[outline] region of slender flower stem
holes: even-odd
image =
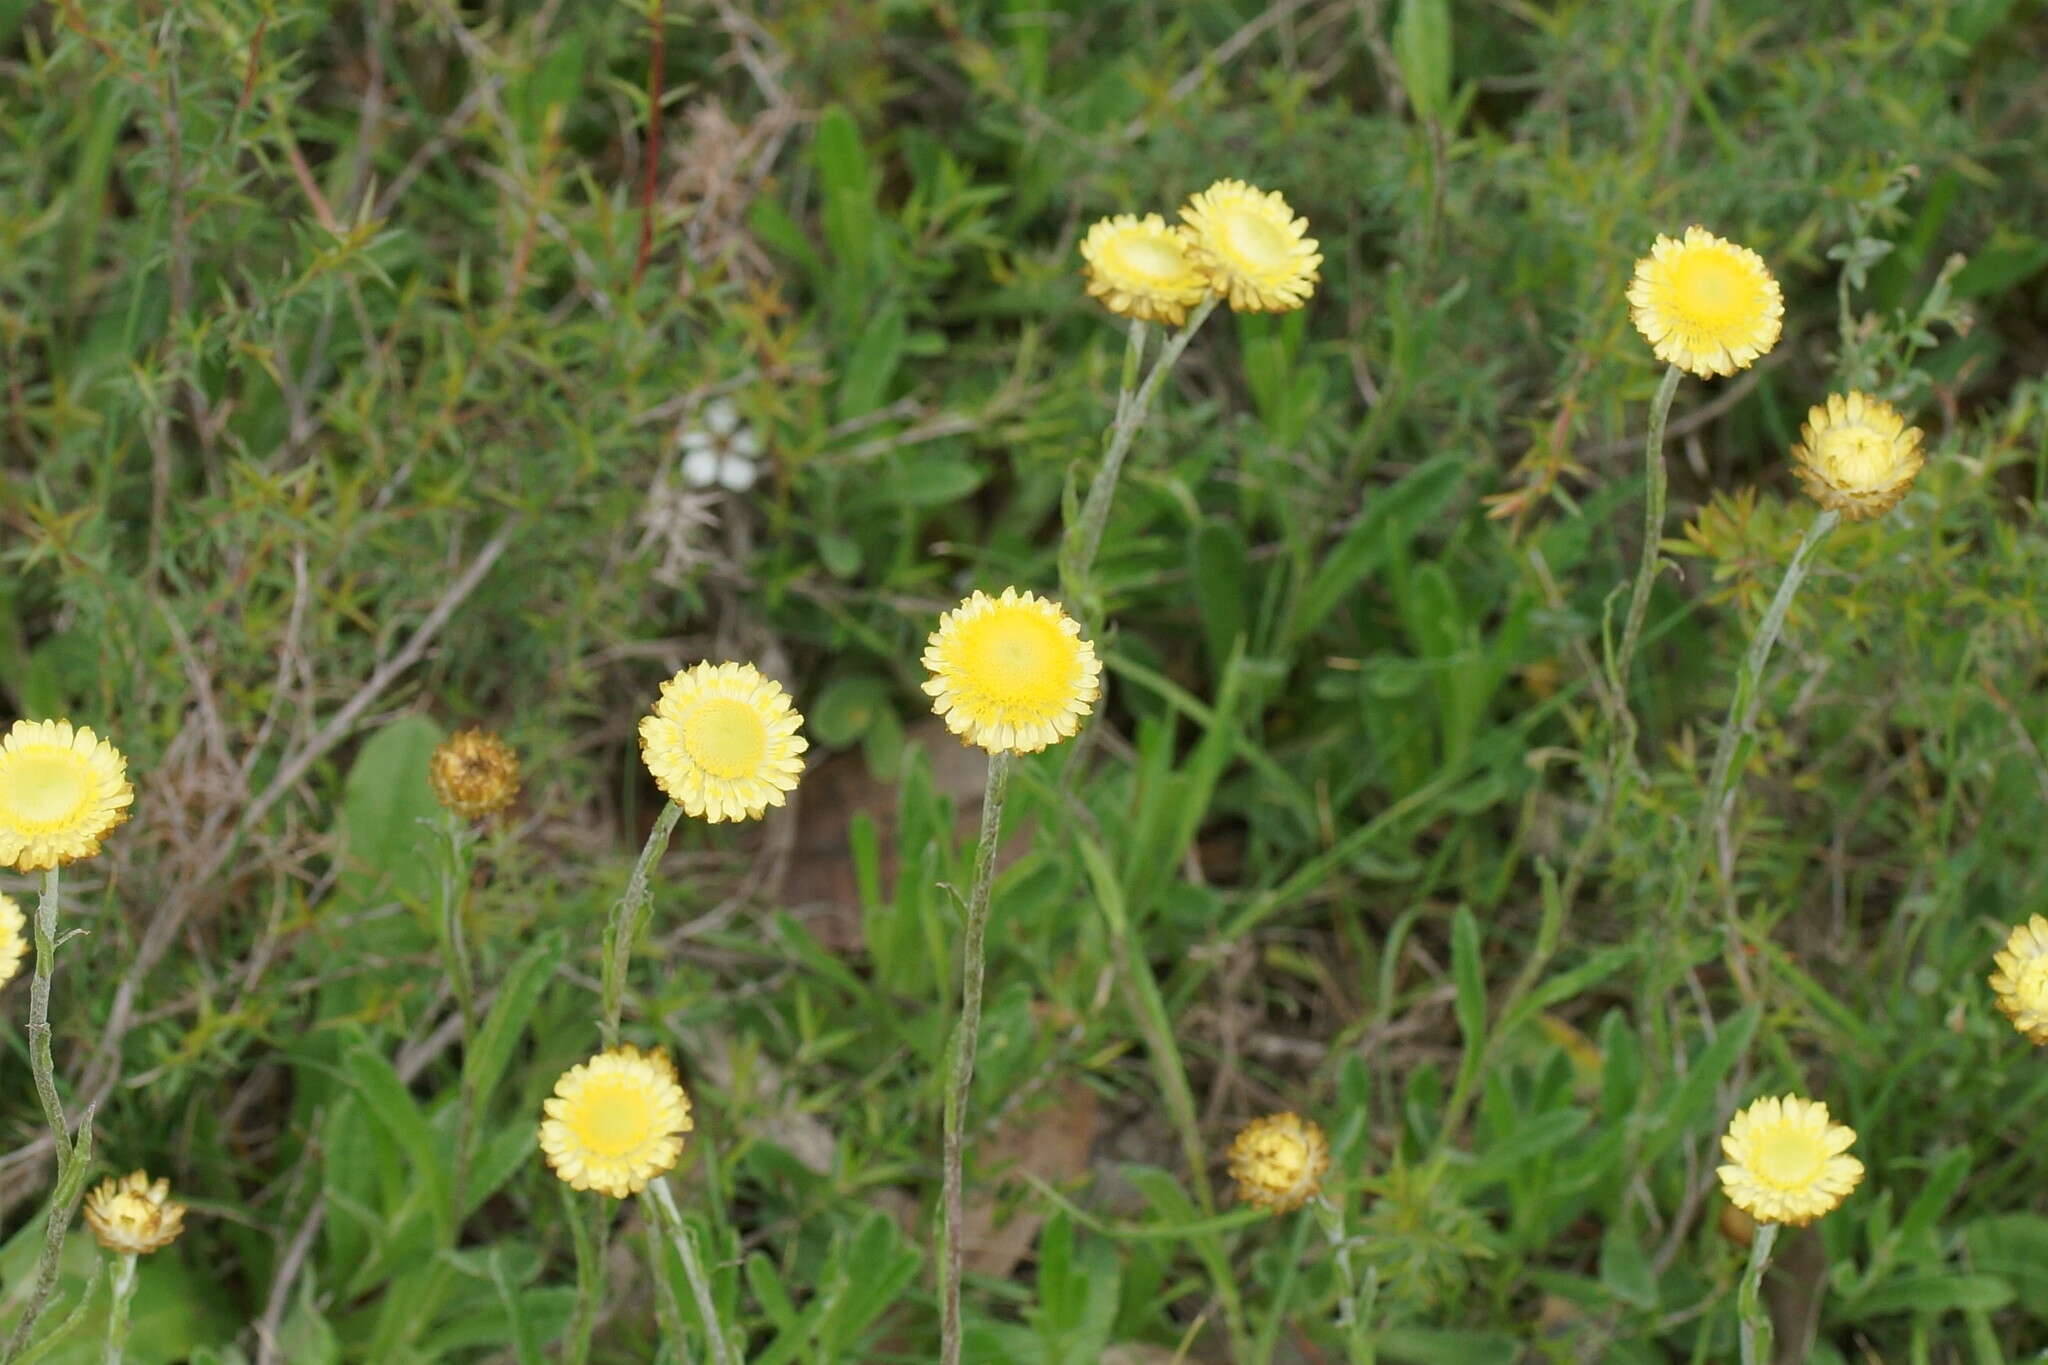
[[[136,1280],[137,1256],[131,1252],[121,1254],[116,1263],[111,1286],[112,1300],[109,1313],[103,1365],[122,1365],[129,1330],[130,1304]]]
[[[442,945],[460,1014],[463,1063],[458,1101],[456,1147],[452,1186],[453,1226],[458,1236],[465,1212],[473,1146],[475,1091],[470,1052],[477,1028],[476,1011],[477,987],[475,971],[467,939],[465,905],[470,879],[470,852],[474,842],[471,833],[453,812],[445,812],[441,832],[444,842],[440,882],[440,926]]]
[[[1812,552],[1840,521],[1840,513],[1826,509],[1817,514],[1800,542],[1746,652],[1717,747],[1685,869],[1674,885],[1668,912],[1672,921],[1688,907],[1700,876],[1714,850],[1725,841],[1737,772],[1736,757],[1751,738],[1761,698],[1765,670],[1798,590],[1810,568]]]
[[[1140,386],[1132,393],[1130,387],[1139,365],[1144,345],[1143,324],[1132,324],[1115,418],[1105,436],[1105,455],[1087,493],[1078,521],[1068,529],[1062,552],[1061,575],[1064,591],[1071,597],[1086,599],[1090,594],[1087,586],[1103,535],[1122,467],[1138,430],[1142,427],[1158,389],[1194,335],[1218,305],[1221,296],[1211,294],[1189,316],[1183,326],[1166,340]]]
[[[0,1365],[14,1360],[27,1345],[55,1287],[62,1248],[91,1160],[91,1113],[84,1115],[76,1139],[72,1138],[56,1086],[49,1013],[61,891],[59,870],[53,867],[45,872],[34,922],[35,965],[31,991],[28,1029],[32,1077],[52,1137],[56,1168],[42,1248],[31,1293],[0,1357]]]
[[[608,1219],[593,1219],[586,1199],[580,1200],[568,1184],[558,1182],[571,1233],[576,1259],[576,1303],[562,1357],[563,1365],[587,1365],[598,1306],[604,1296],[606,1280],[604,1254]]]
[[[1669,411],[1683,372],[1674,364],[1668,368],[1652,402],[1644,455],[1645,490],[1643,543],[1624,622],[1620,647],[1609,659],[1609,682],[1620,730],[1632,741],[1633,724],[1628,720],[1628,681],[1662,555],[1661,545],[1666,512],[1668,475],[1662,450]]]
[[[679,1255],[709,1344],[711,1365],[733,1365],[735,1357],[723,1334],[694,1229],[690,1228],[681,1215],[666,1177],[656,1177],[648,1187],[651,1200]]]
[[[1376,1304],[1378,1279],[1376,1271],[1368,1271],[1362,1286],[1351,1259],[1350,1243],[1342,1214],[1323,1193],[1318,1193],[1312,1205],[1315,1218],[1331,1247],[1343,1293],[1338,1312],[1338,1325],[1345,1333],[1346,1358],[1350,1365],[1376,1365],[1376,1348],[1372,1337],[1371,1322]]]
[[[1775,1327],[1761,1301],[1761,1284],[1779,1228],[1777,1223],[1763,1223],[1756,1228],[1746,1269],[1738,1290],[1738,1310],[1741,1365],[1770,1365]]]
[[[963,1259],[963,1120],[970,1093],[981,1021],[986,931],[1001,816],[1011,763],[1007,753],[994,753],[989,760],[972,887],[967,907],[962,949],[962,1002],[945,1080],[944,1106],[942,1226],[939,1266],[941,1310],[941,1365],[959,1365],[962,1340],[960,1296]]]
[[[652,870],[665,851],[682,810],[675,802],[668,802],[654,825],[633,870],[626,891],[613,908],[605,934],[602,991],[604,1014],[602,1028],[603,1044],[608,1048],[617,1045],[627,976],[633,947],[643,931],[652,902],[650,882]]]

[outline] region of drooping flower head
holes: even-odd
[[[1228,1167],[1243,1201],[1273,1212],[1296,1210],[1317,1194],[1331,1159],[1325,1134],[1316,1123],[1288,1112],[1253,1120],[1237,1134],[1228,1151]]]
[[[642,719],[639,728],[644,761],[661,789],[689,815],[713,823],[761,817],[769,806],[782,806],[804,768],[800,756],[809,744],[799,732],[803,721],[783,687],[750,664],[703,662],[666,680],[652,714]]]
[[[0,987],[4,987],[17,974],[27,953],[29,945],[27,919],[20,905],[10,896],[0,892]]]
[[[2003,949],[1993,956],[1997,970],[1988,979],[1997,996],[1997,1005],[2020,1033],[2037,1045],[2048,1045],[2048,919],[2038,914],[2013,929]]]
[[[1121,214],[1095,222],[1080,244],[1087,292],[1115,314],[1177,327],[1185,321],[1187,310],[1200,302],[1210,291],[1209,277],[1191,256],[1191,236],[1186,228],[1168,225],[1157,212],[1144,215]]]
[[[664,1049],[644,1052],[626,1044],[600,1053],[563,1074],[545,1105],[539,1140],[548,1164],[562,1181],[579,1190],[595,1190],[622,1200],[677,1164],[683,1145],[683,1135],[694,1128],[690,1102]]]
[[[1864,1176],[1863,1163],[1845,1154],[1857,1137],[1851,1128],[1831,1122],[1826,1104],[1789,1095],[1759,1099],[1734,1117],[1721,1145],[1728,1162],[1716,1171],[1727,1199],[1758,1221],[1802,1226],[1833,1210]]]
[[[0,864],[25,872],[50,869],[98,854],[104,834],[126,819],[133,797],[122,754],[87,727],[75,728],[65,720],[16,721],[0,743]]]
[[[1283,312],[1301,308],[1312,294],[1322,259],[1317,240],[1306,237],[1307,219],[1297,217],[1279,192],[1264,192],[1236,179],[1224,179],[1193,195],[1179,213],[1192,234],[1191,255],[1234,310]]]
[[[1798,478],[1815,501],[1853,521],[1873,518],[1892,508],[1906,494],[1924,463],[1921,429],[1907,428],[1900,414],[1890,404],[1855,391],[1829,396],[1824,404],[1812,407],[1792,452]]]
[[[445,808],[466,819],[473,820],[498,813],[511,805],[519,792],[520,766],[516,753],[501,737],[477,727],[458,731],[436,748],[430,760],[429,783],[437,800]]]
[[[153,1181],[141,1170],[103,1182],[88,1195],[84,1203],[84,1219],[100,1245],[111,1253],[144,1254],[160,1250],[176,1239],[182,1230],[185,1207],[169,1198],[169,1180],[161,1178]]]
[[[1780,288],[1760,257],[1755,253],[1693,225],[1680,240],[1658,235],[1649,255],[1638,261],[1627,295],[1633,322],[1658,358],[1700,377],[1724,376],[1749,366],[1776,344],[1782,329],[1783,304]]]
[[[1079,625],[1055,602],[1009,587],[996,599],[978,590],[939,620],[921,660],[932,676],[922,687],[951,732],[989,752],[1033,753],[1074,734],[1100,693],[1100,665],[1091,643],[1081,638]]]

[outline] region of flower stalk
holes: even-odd
[[[1651,405],[1644,452],[1645,495],[1643,539],[1619,646],[1609,660],[1609,689],[1615,707],[1619,754],[1625,756],[1634,736],[1627,698],[1627,685],[1662,556],[1663,529],[1667,504],[1668,476],[1663,450],[1668,418],[1678,384],[1685,373],[1677,364],[1668,365]]]
[[[1761,1285],[1779,1228],[1778,1223],[1766,1222],[1756,1228],[1750,1248],[1747,1266],[1739,1287],[1737,1303],[1741,1365],[1770,1365],[1774,1338],[1774,1325],[1761,1300]]]
[[[612,909],[603,940],[602,997],[603,1007],[602,1038],[607,1049],[618,1042],[625,986],[633,948],[643,932],[652,905],[651,873],[665,852],[683,807],[669,800],[658,817],[639,856],[624,894]]]
[[[112,1296],[103,1359],[104,1365],[122,1365],[130,1322],[130,1306],[136,1280],[137,1254],[126,1251],[117,1257],[111,1287]]]
[[[648,1186],[649,1198],[681,1261],[708,1343],[711,1365],[734,1365],[735,1358],[722,1330],[695,1232],[682,1217],[666,1177],[656,1177]]]
[[[963,1261],[962,1229],[964,1216],[962,1127],[970,1093],[980,1028],[985,964],[985,938],[1002,810],[1011,767],[1008,753],[992,753],[989,759],[971,892],[967,905],[962,948],[962,1002],[944,1081],[942,1218],[940,1263],[941,1365],[959,1365],[962,1340],[960,1295]]]
[[[1314,1216],[1331,1249],[1342,1291],[1336,1322],[1343,1334],[1348,1365],[1375,1365],[1377,1352],[1370,1329],[1378,1290],[1378,1272],[1369,1269],[1361,1280],[1351,1258],[1351,1245],[1342,1214],[1324,1193],[1319,1192],[1311,1203]]]
[[[466,908],[474,836],[455,813],[445,811],[439,829],[443,844],[439,884],[439,936],[460,1016],[463,1064],[459,1091],[452,1186],[453,1227],[459,1228],[467,1206],[467,1192],[473,1154],[475,1089],[469,1058],[476,1031],[477,981],[466,928]]]

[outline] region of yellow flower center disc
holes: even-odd
[[[1069,686],[1074,647],[1053,622],[1035,613],[1013,612],[981,618],[966,625],[961,641],[967,677],[991,699],[1023,706],[1043,707],[1059,702]]]
[[[1133,237],[1117,243],[1117,260],[1120,267],[1155,281],[1177,280],[1187,273],[1188,267],[1184,254],[1167,243],[1152,237]]]
[[[29,825],[60,826],[74,820],[92,795],[87,773],[65,755],[29,752],[18,756],[9,766],[1,797],[21,821]]]
[[[1822,436],[1820,456],[1823,467],[1840,485],[1850,488],[1869,488],[1885,483],[1893,465],[1893,442],[1884,435],[1865,426],[1858,425],[1832,428]]]
[[[607,1157],[621,1157],[634,1152],[649,1140],[653,1123],[646,1097],[631,1086],[599,1082],[584,1091],[573,1126],[582,1144],[593,1153]]]
[[[1288,264],[1292,240],[1267,218],[1247,212],[1233,212],[1222,217],[1220,225],[1231,247],[1253,265],[1278,266]]]
[[[757,775],[767,754],[769,737],[758,713],[744,702],[733,698],[712,698],[700,702],[682,724],[683,742],[690,757],[706,774],[726,781]]]
[[[1782,1189],[1805,1188],[1820,1175],[1826,1160],[1826,1150],[1811,1133],[1782,1129],[1764,1134],[1756,1139],[1750,1166],[1760,1180]]]
[[[1737,261],[1720,252],[1693,250],[1680,257],[1671,282],[1673,308],[1689,323],[1704,330],[1720,330],[1758,315],[1762,302],[1756,280]]]

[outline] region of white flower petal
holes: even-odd
[[[729,454],[719,465],[718,480],[724,487],[734,492],[745,492],[753,486],[758,476],[757,468],[753,461]]]
[[[714,452],[719,444],[718,438],[703,430],[693,429],[685,432],[681,440],[681,448],[687,454],[694,454],[700,452]]]
[[[721,460],[713,450],[706,448],[691,451],[682,461],[681,467],[684,480],[693,486],[701,488],[710,487],[719,481]]]
[[[742,426],[733,433],[728,443],[728,449],[734,454],[742,458],[751,459],[760,454],[761,445],[752,428]]]
[[[710,401],[702,410],[702,423],[705,428],[718,435],[729,435],[738,427],[740,419],[737,407],[729,400],[721,398]]]

